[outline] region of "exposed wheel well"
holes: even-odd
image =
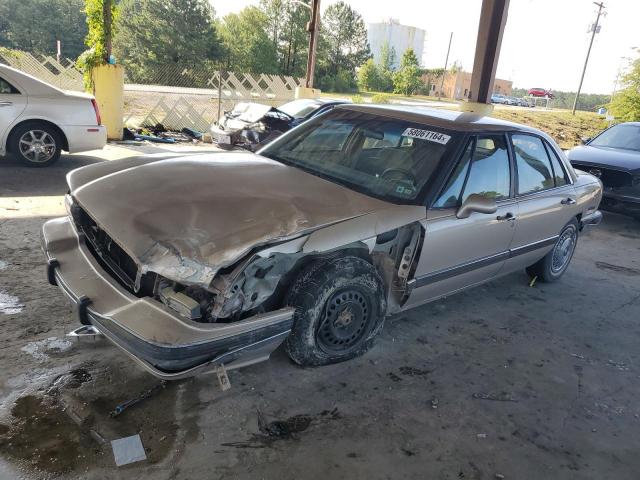
[[[17,124],[12,128],[7,137],[6,146],[6,151],[10,152],[11,145],[13,136],[18,128],[27,124],[41,125],[45,125],[55,130],[60,136],[62,140],[62,150],[69,151],[69,147],[67,138],[63,131],[55,124],[46,120],[38,119],[28,119],[30,120],[25,120]]]

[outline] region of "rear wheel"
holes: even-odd
[[[382,328],[385,306],[385,298],[381,280],[373,265],[358,257],[344,257],[317,261],[304,269],[288,292],[286,303],[296,308],[293,329],[286,343],[287,353],[293,361],[303,366],[314,366],[335,363],[350,359],[363,354],[373,345],[374,338]]]
[[[9,143],[9,148],[12,154],[25,165],[31,167],[43,167],[51,165],[59,159],[62,147],[62,140],[58,131],[49,125],[37,122],[30,122],[19,126],[12,134]]]
[[[538,280],[550,283],[560,278],[564,273],[568,267],[575,251],[578,238],[578,223],[575,219],[565,226],[560,233],[552,250],[540,260],[526,269],[527,273],[532,277],[538,277]]]

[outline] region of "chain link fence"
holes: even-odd
[[[179,130],[185,127],[206,132],[224,111],[230,111],[238,102],[255,102],[278,106],[294,98],[295,88],[304,85],[304,79],[287,76],[228,72],[204,63],[196,66],[158,65],[141,68],[132,68],[125,74],[124,97],[124,124],[131,127],[163,125],[168,130]],[[62,89],[83,91],[83,77],[72,59],[58,60],[54,57],[0,48],[0,62],[21,70]]]

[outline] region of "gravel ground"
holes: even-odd
[[[158,381],[136,367],[105,340],[70,342],[63,335],[77,325],[67,301],[57,289],[47,285],[39,242],[39,227],[47,217],[62,214],[61,196],[66,190],[64,174],[72,168],[113,157],[113,148],[98,156],[65,156],[56,166],[46,169],[25,169],[8,161],[0,163],[0,358],[0,478],[175,479],[246,478],[311,479],[341,478],[358,479],[412,478],[447,479],[637,479],[640,463],[639,357],[640,319],[640,223],[622,216],[606,215],[604,223],[581,237],[573,264],[557,284],[529,286],[525,273],[519,273],[389,319],[376,346],[361,359],[328,367],[304,369],[295,366],[278,350],[270,361],[230,373],[231,389],[222,393],[214,376],[207,375],[157,388],[151,397],[115,418],[108,416],[115,406],[157,385]],[[148,460],[116,468],[109,440],[139,434]],[[260,432],[258,418],[267,428],[275,436]]]

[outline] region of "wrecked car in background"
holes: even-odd
[[[612,126],[591,139],[584,139],[584,145],[576,147],[569,151],[567,155],[572,165],[576,168],[590,173],[599,178],[603,184],[603,209],[617,212],[632,216],[640,221],[640,122],[628,122]]]
[[[321,365],[350,359],[370,349],[385,317],[523,268],[541,281],[556,281],[568,268],[582,227],[600,222],[601,183],[589,173],[576,174],[554,141],[543,132],[516,124],[460,112],[404,107],[344,105],[300,125],[258,152],[226,152],[167,159],[127,159],[86,166],[68,174],[67,216],[46,222],[41,233],[50,282],[59,286],[77,307],[79,322],[93,326],[149,371],[165,380],[179,378],[224,365],[232,369],[266,359],[285,340],[288,355],[300,365]]]
[[[239,103],[229,112],[225,112],[216,125],[211,126],[211,136],[220,147],[229,149],[235,146],[242,147],[254,152],[276,138],[284,132],[300,124],[341,104],[350,103],[346,100],[326,99],[299,99],[287,103],[277,108],[257,103]]]

